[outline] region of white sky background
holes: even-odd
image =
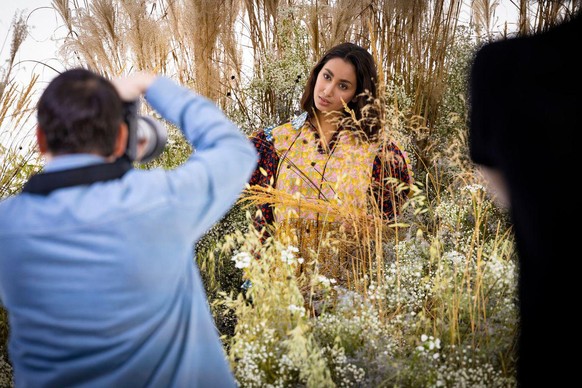
[[[10,55],[11,37],[11,26],[16,14],[22,12],[29,27],[28,35],[17,53],[15,70],[13,70],[17,80],[28,81],[33,73],[39,74],[41,86],[57,75],[55,71],[34,61],[45,63],[59,71],[64,70],[57,53],[58,48],[57,39],[63,38],[64,28],[59,28],[59,22],[56,12],[52,7],[52,0],[0,0],[0,58],[3,65]]]
[[[65,33],[64,28],[59,28],[59,22],[56,12],[51,6],[52,0],[0,0],[0,69],[4,70],[10,56],[12,37],[11,25],[16,16],[22,13],[28,25],[28,34],[16,55],[11,77],[22,88],[26,87],[35,73],[39,76],[32,99],[33,107],[49,81],[56,76],[58,71],[65,70],[57,56],[58,45],[57,38]],[[34,131],[36,123],[36,114],[32,113],[29,120],[23,125],[14,126],[8,118],[4,120],[0,129],[0,144],[13,149],[15,145],[22,146],[25,154],[29,148],[34,146]],[[0,71],[0,76],[4,78],[4,73]],[[0,152],[0,159],[4,156]]]
[[[51,4],[52,0],[0,0],[0,60],[4,63],[9,57],[11,37],[9,32],[12,21],[16,12],[23,12],[26,18],[28,14],[27,23],[29,27],[29,34],[18,53],[16,63],[19,63],[13,71],[17,79],[26,82],[33,73],[40,74],[39,87],[44,87],[57,73],[48,67],[32,61],[39,61],[59,71],[64,69],[58,56],[58,40],[64,38],[65,30]],[[501,30],[506,20],[510,23],[509,27],[510,31],[517,20],[517,9],[513,0],[502,0],[496,10],[496,16],[495,29]],[[465,9],[462,13],[462,17],[468,21],[470,14],[470,0],[465,0]]]
[[[5,64],[10,55],[11,37],[10,28],[16,14],[22,12],[26,19],[29,30],[26,38],[17,54],[12,75],[17,82],[27,85],[33,74],[38,74],[40,78],[37,82],[35,95],[33,99],[34,103],[48,82],[58,74],[51,67],[61,72],[64,68],[58,54],[59,41],[63,39],[66,31],[52,6],[52,0],[0,0],[0,57],[1,65]],[[508,30],[514,29],[517,18],[517,8],[512,0],[501,0],[496,10],[496,17],[493,30],[502,30],[506,20],[509,21]],[[462,13],[462,18],[469,21],[471,0],[465,0],[465,9]],[[0,144],[5,144],[6,122],[0,132]],[[33,114],[30,124],[25,127],[33,134],[35,117]]]

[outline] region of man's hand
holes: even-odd
[[[123,77],[114,78],[111,81],[123,101],[133,101],[137,99],[146,92],[146,91],[156,78],[156,75],[152,73],[144,71],[140,71]]]

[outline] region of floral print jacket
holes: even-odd
[[[274,188],[293,194],[300,193],[303,200],[317,199],[366,209],[369,203],[367,193],[371,193],[378,207],[387,220],[393,219],[409,192],[408,186],[412,183],[412,175],[405,153],[393,142],[382,143],[364,141],[353,131],[342,129],[336,131],[326,150],[320,143],[318,131],[307,121],[307,111],[293,120],[280,126],[271,126],[252,135],[251,139],[260,156],[258,165],[248,184],[266,187],[272,184]],[[265,222],[270,224],[289,216],[305,219],[314,219],[322,214],[304,209],[299,206],[285,206],[279,205],[276,213],[270,204],[259,205]],[[395,190],[398,183],[406,183],[402,190]],[[326,214],[324,219],[334,222],[333,215]]]

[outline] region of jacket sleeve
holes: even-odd
[[[412,177],[403,152],[393,143],[388,143],[379,151],[374,160],[372,173],[371,188],[372,195],[376,202],[379,209],[387,220],[393,219],[395,215],[399,213],[400,209],[407,197],[410,190],[409,186],[412,182]],[[406,185],[400,189],[398,187],[402,182]]]
[[[192,221],[197,227],[203,230],[209,228],[227,212],[237,199],[255,168],[257,160],[257,154],[252,144],[213,102],[197,94],[165,77],[159,77],[146,92],[145,97],[148,103],[164,118],[178,127],[195,150],[185,163],[167,174],[166,179],[169,189],[180,206],[189,206],[197,211]]]
[[[274,187],[276,176],[276,170],[279,162],[279,158],[277,154],[272,140],[268,140],[266,134],[262,129],[253,134],[250,139],[255,147],[259,157],[258,164],[249,181],[249,185],[259,185],[267,188],[271,183]]]
[[[279,162],[279,157],[276,151],[273,141],[268,139],[265,130],[259,130],[251,136],[251,140],[259,156],[258,164],[249,181],[249,186],[258,185],[264,187],[272,186],[275,187],[276,179],[276,173]],[[255,227],[259,230],[266,224],[272,224],[274,220],[273,209],[270,204],[261,204],[257,207],[261,210],[263,217],[255,220]]]

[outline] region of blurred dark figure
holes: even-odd
[[[472,67],[470,86],[470,157],[478,164],[497,197],[509,206],[515,233],[519,264],[519,308],[521,319],[521,331],[518,343],[517,377],[519,387],[567,387],[577,380],[579,335],[572,316],[578,309],[581,284],[579,234],[581,215],[580,198],[575,188],[578,168],[576,133],[582,130],[582,61],[579,50],[582,39],[582,18],[578,15],[541,34],[495,42],[486,45],[478,52]]]

